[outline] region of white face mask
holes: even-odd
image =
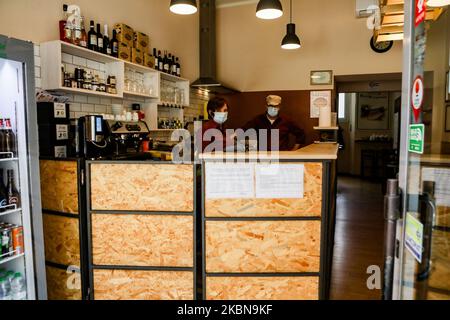
[[[216,112],[215,111],[213,120],[217,123],[219,124],[223,124],[227,121],[228,117],[228,112]]]
[[[275,107],[268,107],[268,115],[271,117],[277,117],[279,114],[279,109]]]

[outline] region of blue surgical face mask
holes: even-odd
[[[228,117],[228,112],[216,112],[215,111],[213,120],[217,123],[219,124],[223,124],[227,121]]]
[[[279,108],[273,107],[268,107],[268,115],[271,117],[277,117],[279,114]]]

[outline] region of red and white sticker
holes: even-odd
[[[425,21],[426,13],[426,0],[415,0],[415,26],[418,27],[421,23]]]
[[[424,84],[423,79],[421,76],[417,76],[413,83],[412,96],[412,106],[414,114],[415,121],[418,122],[422,106],[423,106],[424,98]]]

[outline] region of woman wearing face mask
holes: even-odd
[[[221,135],[220,139],[224,152],[228,146],[234,144],[234,140],[227,141],[225,129],[224,125],[228,118],[228,105],[226,100],[222,98],[217,97],[211,99],[208,103],[207,108],[207,112],[210,120],[204,123],[202,127],[202,150],[204,151],[207,146],[214,142],[216,146],[217,144],[216,140],[220,138],[213,133],[213,141],[209,141],[205,138],[205,134],[208,130],[213,129],[220,131]]]
[[[268,151],[273,150],[277,150],[276,146],[271,146],[271,130],[279,130],[279,151],[294,151],[305,145],[305,136],[304,131],[300,128],[292,121],[281,115],[280,112],[282,105],[282,97],[271,95],[266,98],[266,112],[258,116],[246,124],[243,129],[246,130],[251,129],[255,129],[259,136],[259,130],[267,130],[267,140]],[[290,141],[290,136],[294,136],[295,140],[294,146]]]

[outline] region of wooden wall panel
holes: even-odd
[[[430,275],[429,282],[429,286],[435,288],[450,291],[450,233],[441,231],[433,230],[432,255],[432,262]]]
[[[246,221],[238,222],[206,221],[206,272],[225,273],[230,272],[234,273],[287,272],[320,272],[320,251],[321,221],[282,221],[254,222]]]
[[[67,271],[49,266],[46,266],[47,292],[48,296],[48,300],[82,300],[81,285],[81,279],[79,273],[75,274],[68,274]],[[68,283],[70,285],[75,285],[71,288],[81,288],[79,289],[69,289]]]
[[[207,277],[206,282],[206,296],[207,300],[319,300],[319,277],[225,277]]]
[[[75,218],[64,217],[47,214],[43,214],[44,239],[45,245],[45,257],[47,261],[63,265],[71,265],[80,266],[80,253],[79,230],[79,220]]]
[[[205,213],[207,217],[319,217],[322,213],[322,183],[323,167],[322,163],[305,163],[304,199],[211,199],[205,199]],[[206,177],[206,184],[208,182]]]
[[[436,225],[443,227],[450,227],[450,207],[444,207],[440,206],[442,207],[437,207],[436,220]]]
[[[77,161],[66,161],[40,160],[40,167],[41,190],[42,206],[43,209],[67,213],[78,214],[79,210],[78,205],[78,188],[77,165]]]
[[[128,164],[91,164],[91,198],[93,210],[120,211],[159,211],[192,212],[194,207],[193,172],[193,165],[181,165],[159,164],[155,165],[149,164]]]
[[[188,267],[193,267],[193,216],[177,216],[129,215],[92,214],[92,230],[93,260],[95,265],[143,266]]]
[[[194,290],[193,285],[193,272],[146,271],[120,270],[94,270],[94,294],[96,300],[193,300],[193,294]]]

